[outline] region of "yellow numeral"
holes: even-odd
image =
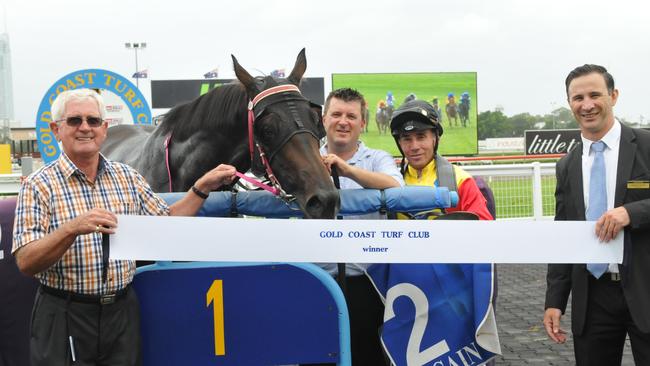
[[[215,355],[220,356],[225,355],[225,338],[224,334],[223,287],[222,280],[214,280],[206,295],[207,306],[208,308],[212,302],[213,304],[215,351]]]

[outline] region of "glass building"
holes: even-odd
[[[12,71],[11,66],[11,57],[8,33],[4,32],[0,34],[0,119],[14,120],[13,99]]]

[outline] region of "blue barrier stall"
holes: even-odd
[[[133,284],[140,299],[144,365],[281,365],[301,363],[337,363],[349,366],[349,326],[347,309],[340,289],[334,280],[317,266],[310,264],[267,264],[163,263],[140,268]]]

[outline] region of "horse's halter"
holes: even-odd
[[[301,133],[309,133],[318,141],[322,137],[305,127],[296,107],[296,102],[305,102],[310,103],[307,99],[302,96],[298,87],[292,84],[280,85],[269,88],[261,92],[250,101],[248,105],[248,119],[249,151],[252,168],[255,158],[254,151],[256,146],[261,163],[271,183],[271,186],[255,181],[238,172],[237,176],[278,196],[286,201],[292,201],[294,197],[286,193],[282,188],[271,168],[270,163],[277,152],[295,135]],[[269,151],[265,152],[263,147],[255,140],[254,131],[254,125],[255,119],[262,115],[267,107],[278,103],[286,103],[290,114],[297,127],[295,130],[289,130],[278,140],[279,142],[267,147]],[[297,95],[293,94],[285,94],[288,93],[297,93]]]

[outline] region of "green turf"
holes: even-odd
[[[375,119],[375,113],[380,100],[385,100],[388,91],[392,91],[396,108],[400,105],[406,96],[411,93],[415,93],[418,98],[431,102],[434,96],[438,97],[440,106],[443,111],[443,124],[444,132],[439,150],[444,155],[472,155],[478,153],[477,130],[477,114],[476,110],[477,100],[476,73],[472,72],[464,73],[417,73],[395,74],[332,74],[332,89],[350,87],[359,90],[365,97],[369,105],[370,115],[369,132],[362,134],[361,138],[369,147],[386,150],[393,155],[398,156],[399,152],[391,135],[379,135]],[[444,107],[447,94],[451,92],[455,94],[456,102],[459,103],[461,92],[469,92],[471,99],[470,118],[469,127],[450,127],[444,113]]]

